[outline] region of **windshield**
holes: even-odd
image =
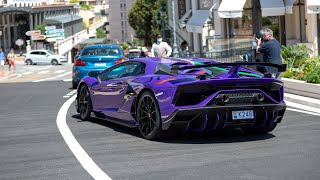
[[[52,55],[56,54],[55,53],[51,51],[48,51],[46,52]]]
[[[114,56],[121,55],[120,50],[117,48],[88,48],[83,50],[81,55],[84,56]]]

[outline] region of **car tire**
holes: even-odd
[[[141,96],[138,101],[137,109],[136,114],[138,125],[139,130],[144,139],[152,140],[159,139],[162,135],[162,128],[161,117],[160,113],[159,106],[155,97],[150,91],[145,91]]]
[[[57,60],[55,59],[54,58],[51,62],[52,65],[58,65],[59,64]]]
[[[270,132],[274,130],[276,127],[278,123],[272,123],[272,124],[264,126],[265,127],[257,128],[250,127],[242,128],[242,130],[247,134],[265,134]]]
[[[78,106],[81,119],[82,120],[86,121],[90,119],[90,115],[92,110],[92,103],[88,87],[86,85],[82,85],[78,94]]]
[[[72,80],[72,89],[77,89],[78,83],[76,83],[76,82]]]
[[[26,65],[33,65],[33,63],[31,59],[27,59],[26,61]]]

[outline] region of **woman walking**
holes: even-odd
[[[15,67],[14,68],[14,73],[16,71],[16,67],[14,61],[14,53],[12,48],[7,56],[7,58],[9,62],[9,73],[11,69],[11,66]]]

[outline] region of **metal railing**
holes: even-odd
[[[242,61],[243,56],[244,56],[252,51],[249,49],[247,50],[228,50],[216,52],[197,53],[190,53],[189,57],[204,58],[211,59],[226,63],[230,63],[238,61]]]
[[[81,42],[87,39],[91,36],[92,36],[96,33],[96,29],[97,29],[103,26],[105,21],[103,20],[105,19],[102,19],[97,22],[93,24],[88,28],[77,33],[59,42],[57,42],[57,46],[58,52],[59,55],[63,55],[67,53],[75,46]]]

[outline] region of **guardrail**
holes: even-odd
[[[241,58],[251,52],[250,48],[249,50],[228,50],[216,52],[197,53],[192,53],[192,51],[189,55],[189,57],[205,58],[210,59],[217,60],[224,63],[230,63],[238,61],[242,61],[242,59]]]
[[[104,19],[102,19],[97,22],[93,24],[88,28],[77,33],[61,41],[57,42],[57,47],[58,53],[59,55],[63,55],[69,52],[72,48],[78,44],[96,33],[96,29],[97,29],[104,25]]]

